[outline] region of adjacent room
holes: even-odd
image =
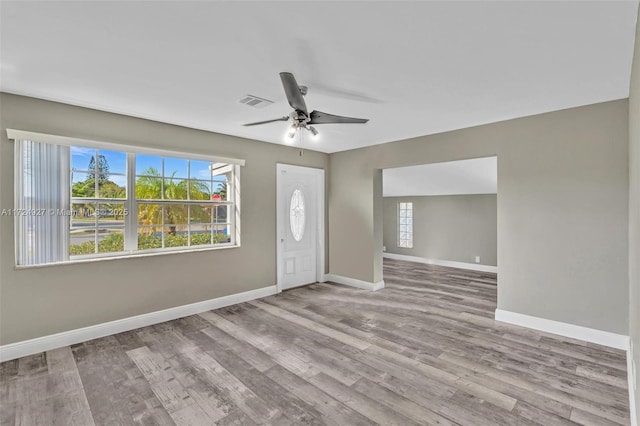
[[[0,426],[11,425],[637,425],[640,406],[640,39],[638,1],[374,1],[340,2],[0,1]]]
[[[384,200],[383,223],[383,258],[393,259],[497,273],[497,157],[482,158],[388,169],[383,170],[383,194]]]

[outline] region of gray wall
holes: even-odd
[[[636,29],[635,49],[631,80],[629,103],[629,179],[630,184],[629,193],[629,271],[630,291],[629,295],[630,307],[630,335],[634,348],[634,359],[636,367],[636,417],[640,422],[640,372],[637,371],[640,367],[640,24]],[[637,22],[640,23],[640,9]]]
[[[11,217],[0,217],[0,344],[5,344],[245,291],[276,284],[276,162],[324,168],[328,167],[328,155],[307,150],[303,158],[298,156],[298,149],[196,130],[56,103],[0,93],[0,208],[13,208],[13,143],[7,139],[6,128],[12,128],[59,135],[197,153],[212,154],[246,159],[246,166],[241,169],[242,233],[242,247],[231,249],[105,261],[83,264],[52,266],[15,271],[13,221]]]
[[[480,256],[480,264],[493,266],[497,266],[497,196],[493,194],[477,195],[419,196],[411,197],[384,197],[383,225],[384,235],[383,243],[388,253],[407,255],[431,259],[471,263],[475,263],[475,256]],[[403,201],[413,201],[413,248],[401,248],[397,246],[397,203]]]
[[[498,156],[498,305],[500,309],[627,335],[628,329],[628,103],[626,99],[518,119],[332,154],[330,160],[329,212],[331,273],[374,283],[381,278],[382,241],[377,236],[375,227],[382,227],[381,215],[373,212],[379,192],[374,181],[375,172],[379,169],[491,156]]]

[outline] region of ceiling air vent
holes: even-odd
[[[251,95],[248,94],[239,100],[239,102],[248,106],[254,107],[257,108],[263,108],[273,103],[273,101],[272,101]]]

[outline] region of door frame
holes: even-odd
[[[283,170],[295,170],[302,171],[313,174],[318,182],[318,187],[316,204],[317,208],[316,217],[317,217],[316,260],[316,282],[326,282],[325,273],[325,170],[318,168],[300,166],[281,163],[276,163],[276,242],[277,280],[276,284],[278,293],[282,292],[282,287],[283,267],[282,263],[283,259],[282,244],[280,240],[280,236],[283,230],[281,222],[282,215],[286,214],[284,207],[281,202],[281,196],[280,181]]]

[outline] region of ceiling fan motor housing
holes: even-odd
[[[291,114],[292,121],[295,126],[298,127],[306,127],[307,123],[311,120],[310,119],[304,112],[300,111],[293,111]]]
[[[307,86],[298,85],[292,73],[286,72],[282,72],[280,75],[284,90],[288,101],[293,110],[289,117],[285,116],[281,118],[245,124],[245,126],[250,126],[270,123],[278,121],[288,121],[290,118],[292,122],[292,130],[299,128],[308,128],[308,125],[325,124],[352,123],[365,123],[369,121],[368,119],[354,118],[330,114],[315,110],[309,113],[303,96],[307,94]],[[317,136],[318,132],[314,129],[312,133]]]

